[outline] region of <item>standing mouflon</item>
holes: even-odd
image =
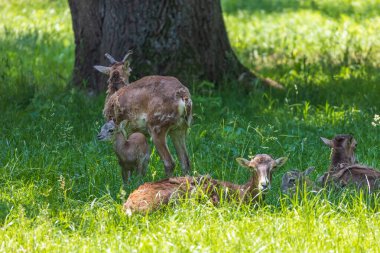
[[[97,137],[100,141],[113,140],[114,142],[114,150],[118,158],[118,161],[121,168],[123,183],[127,184],[130,177],[132,171],[136,169],[139,175],[145,175],[146,169],[148,165],[150,157],[150,150],[149,146],[145,137],[142,133],[137,132],[129,135],[128,139],[124,136],[123,131],[123,124],[118,128],[112,120],[102,126],[101,130]]]

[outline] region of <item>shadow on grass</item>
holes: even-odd
[[[349,65],[339,64],[337,65],[318,62],[313,64],[300,63],[293,66],[285,65],[275,65],[276,77],[273,78],[287,83],[287,92],[286,96],[288,103],[300,103],[307,101],[316,106],[320,105],[324,106],[327,103],[333,106],[351,106],[369,111],[373,110],[374,112],[380,108],[380,100],[377,98],[380,93],[380,87],[378,84],[380,80],[379,69],[372,66],[355,64]],[[273,73],[273,69],[262,69],[263,73]]]
[[[5,36],[0,38],[0,74],[0,105],[5,108],[9,105],[15,105],[24,108],[29,104],[36,93],[53,93],[61,91],[66,86],[71,74],[73,62],[74,45],[67,46],[60,40],[57,34],[44,33],[36,30],[25,33],[19,33],[15,32],[10,29],[4,28]]]

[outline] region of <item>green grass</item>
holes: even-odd
[[[318,169],[312,175],[313,179],[326,170],[329,163],[329,150],[319,141],[319,136],[330,137],[338,133],[352,133],[359,142],[357,152],[358,160],[373,167],[380,167],[379,158],[380,127],[371,125],[375,114],[380,114],[380,70],[380,24],[379,1],[255,1],[222,1],[229,35],[233,47],[243,63],[253,70],[279,81],[287,87],[286,91],[278,91],[260,87],[248,94],[243,94],[237,82],[229,82],[226,89],[213,90],[208,82],[194,84],[192,90],[194,105],[194,121],[188,138],[193,170],[201,174],[210,174],[215,178],[241,183],[248,179],[248,172],[236,164],[234,158],[259,153],[269,153],[276,157],[289,156],[288,162],[274,174],[272,190],[261,207],[225,203],[215,208],[207,202],[195,203],[191,199],[163,209],[148,216],[126,217],[120,209],[127,194],[143,182],[164,178],[163,165],[154,151],[146,178],[136,178],[125,192],[121,187],[121,175],[110,143],[99,143],[95,137],[103,121],[101,113],[105,96],[89,97],[68,85],[73,64],[74,49],[70,15],[66,1],[0,1],[0,106],[2,110],[0,140],[0,252],[28,251],[49,252],[137,251],[142,252],[252,252],[265,251],[276,252],[380,251],[379,195],[367,196],[348,191],[328,192],[289,199],[279,193],[280,180],[284,172],[293,168],[303,169],[314,165]]]

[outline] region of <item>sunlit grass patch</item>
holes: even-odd
[[[258,12],[253,14],[245,11],[240,11],[236,14],[226,14],[225,19],[231,42],[239,54],[240,54],[247,64],[253,65],[257,68],[262,68],[266,66],[272,66],[284,64],[292,64],[305,60],[310,64],[315,63],[340,64],[363,63],[375,66],[379,66],[380,43],[379,42],[380,36],[377,32],[380,28],[380,20],[378,16],[368,19],[357,21],[349,17],[343,17],[337,20],[326,17],[317,11],[304,10],[302,11],[295,11],[275,13],[271,14]]]
[[[339,18],[344,16],[348,16],[358,20],[365,19],[378,16],[379,12],[380,2],[379,0],[364,0],[360,1],[356,0],[338,0],[334,1],[328,0],[315,1],[311,0],[305,0],[301,1],[297,0],[267,0],[255,2],[250,2],[242,0],[222,0],[223,6],[223,10],[227,13],[232,13],[242,10],[253,13],[254,14],[258,12],[268,13],[268,14],[285,12],[289,11],[308,10],[317,11],[330,18]]]
[[[194,120],[189,133],[188,144],[194,174],[208,174],[217,179],[244,184],[251,174],[235,162],[236,157],[245,157],[259,153],[268,153],[275,157],[288,156],[288,163],[273,173],[272,188],[261,206],[253,206],[226,201],[216,207],[206,199],[187,199],[173,203],[151,214],[128,217],[123,213],[122,205],[130,192],[143,182],[159,180],[164,177],[163,165],[154,148],[146,178],[133,176],[131,184],[123,189],[120,171],[111,143],[99,143],[95,137],[103,121],[101,113],[105,95],[90,97],[68,85],[73,65],[74,51],[70,14],[66,1],[22,1],[0,2],[0,106],[3,110],[0,119],[0,251],[9,252],[29,251],[48,252],[124,252],[299,252],[362,251],[375,252],[380,248],[379,193],[368,195],[347,190],[323,191],[316,194],[304,193],[290,198],[280,193],[280,180],[285,171],[295,168],[302,170],[313,165],[317,169],[310,175],[313,180],[327,170],[331,151],[321,143],[319,136],[330,138],[337,133],[352,133],[358,142],[357,158],[361,163],[379,168],[379,153],[380,129],[376,115],[380,114],[379,33],[380,23],[378,11],[379,1],[354,1],[348,0],[326,1],[223,1],[226,23],[231,43],[243,63],[252,69],[281,82],[287,87],[286,92],[257,87],[247,94],[240,90],[239,82],[230,81],[220,90],[211,82],[195,83],[191,89],[194,106]],[[180,175],[180,169],[177,165],[175,175]]]
[[[4,1],[0,3],[1,10],[0,15],[0,51],[2,51],[0,58],[1,65],[0,72],[0,96],[2,105],[12,104],[27,105],[36,94],[47,94],[56,92],[57,89],[66,87],[71,75],[73,64],[73,54],[74,48],[70,13],[66,1]]]
[[[106,197],[55,215],[50,215],[48,209],[41,207],[42,213],[38,218],[32,220],[23,215],[23,210],[13,210],[0,233],[0,237],[4,236],[4,231],[8,234],[16,233],[21,228],[35,228],[31,230],[27,229],[21,236],[9,238],[6,249],[13,250],[23,248],[27,250],[56,250],[73,251],[134,250],[147,252],[174,251],[188,251],[195,250],[215,252],[248,251],[293,251],[300,252],[307,251],[316,252],[334,250],[342,251],[349,250],[375,250],[380,246],[377,238],[379,234],[379,224],[375,209],[367,209],[364,199],[360,196],[351,198],[347,196],[351,204],[347,205],[345,198],[331,202],[318,195],[313,197],[306,198],[302,204],[294,203],[290,209],[288,205],[273,209],[266,207],[255,209],[248,208],[244,206],[240,209],[227,205],[217,208],[203,204],[191,205],[186,202],[159,211],[148,216],[138,215],[128,218],[120,212],[120,206],[115,204]]]

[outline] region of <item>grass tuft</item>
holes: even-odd
[[[367,194],[350,190],[321,191],[315,194],[301,190],[293,197],[281,195],[279,188],[282,174],[293,168],[303,169],[315,165],[314,179],[328,169],[330,150],[320,142],[319,136],[330,138],[337,133],[352,133],[358,141],[357,158],[361,163],[380,168],[378,156],[379,152],[380,129],[376,115],[380,114],[379,85],[380,31],[379,1],[324,0],[320,1],[222,1],[225,20],[232,46],[244,64],[250,68],[285,85],[286,92],[257,87],[251,94],[243,94],[237,82],[232,81],[219,91],[211,82],[193,84],[194,120],[187,140],[194,174],[209,174],[215,178],[244,184],[250,174],[236,164],[234,158],[267,152],[275,157],[289,156],[288,163],[274,172],[272,189],[268,194],[263,205],[255,206],[226,202],[214,207],[207,198],[183,200],[167,206],[152,214],[127,217],[122,210],[123,202],[130,192],[143,182],[162,179],[164,175],[163,165],[154,149],[146,178],[133,176],[131,184],[123,190],[119,167],[110,143],[96,142],[96,134],[103,123],[101,112],[105,95],[90,97],[70,86],[74,55],[74,45],[69,8],[66,1],[13,1],[0,1],[0,106],[2,110],[0,138],[0,252],[39,251],[87,252],[122,251],[145,252],[294,252],[363,251],[376,252],[380,248],[379,193]],[[176,168],[176,175],[180,175],[180,168]]]

